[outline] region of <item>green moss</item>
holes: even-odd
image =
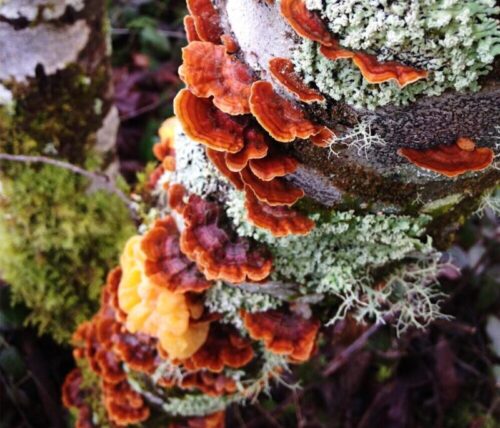
[[[86,156],[95,142],[95,135],[102,122],[102,112],[95,111],[95,100],[100,98],[107,92],[108,82],[108,71],[105,66],[99,67],[92,76],[87,75],[76,63],[46,79],[35,83],[40,86],[36,88],[22,85],[8,87],[13,92],[16,102],[8,121],[0,112],[0,147],[1,151],[13,154],[38,154],[43,153],[56,154],[74,163],[82,164]],[[101,111],[108,111],[106,105]]]
[[[19,164],[9,165],[9,178],[2,178],[3,191],[1,195],[0,239],[0,269],[2,276],[11,286],[13,301],[23,301],[32,311],[27,320],[31,324],[36,325],[41,333],[51,334],[57,341],[67,341],[77,324],[90,317],[97,308],[101,288],[107,272],[116,262],[122,244],[126,238],[135,232],[127,209],[119,199],[102,191],[87,193],[89,183],[86,179],[64,170],[50,166],[37,168]]]

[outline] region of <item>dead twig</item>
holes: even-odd
[[[333,374],[337,371],[356,353],[361,350],[372,336],[383,326],[394,318],[393,313],[384,317],[384,322],[376,323],[371,326],[362,334],[350,345],[342,351],[329,363],[323,371],[323,376],[329,376]]]

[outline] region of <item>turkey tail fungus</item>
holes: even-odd
[[[74,353],[79,368],[69,374],[62,390],[65,405],[76,410],[83,425],[98,402],[112,424],[137,424],[162,414],[170,427],[224,427],[226,408],[233,424],[237,406],[253,402],[279,382],[283,387],[270,400],[285,394],[286,386],[313,369],[335,374],[335,386],[346,380],[337,369],[351,363],[360,367],[355,381],[375,373],[383,388],[377,397],[392,414],[405,406],[416,382],[392,383],[394,355],[385,353],[378,342],[372,353],[360,349],[385,325],[383,343],[404,340],[424,349],[415,332],[443,318],[442,255],[467,217],[485,205],[499,182],[500,91],[493,64],[500,32],[494,23],[498,10],[485,2],[454,1],[452,6],[436,2],[369,1],[241,0],[187,0],[189,13],[184,20],[188,41],[178,73],[185,85],[174,98],[175,115],[160,129],[160,141],[153,149],[159,165],[149,178],[148,192],[139,202],[143,212],[138,234],[130,238],[123,250],[119,267],[110,273],[99,312],[89,321],[82,323],[74,335]],[[356,404],[367,412],[362,427],[378,424],[363,399]],[[372,355],[385,358],[382,366],[372,365]],[[361,416],[354,412],[348,426],[361,423]],[[84,381],[86,375],[96,380],[93,386]],[[451,357],[445,367],[459,366]]]

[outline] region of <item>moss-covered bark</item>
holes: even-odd
[[[11,286],[13,298],[26,304],[33,311],[28,319],[44,332],[49,332],[58,340],[67,340],[77,324],[94,312],[98,301],[100,286],[123,241],[131,232],[131,223],[127,209],[120,200],[102,191],[94,191],[88,179],[54,166],[1,161],[1,198],[0,227],[2,238],[0,274]],[[0,11],[9,14],[3,17],[4,34],[8,34],[7,25],[19,32],[28,31],[25,45],[16,48],[30,52],[33,34],[43,39],[48,34],[64,34],[76,24],[88,31],[84,46],[74,53],[76,60],[59,64],[55,71],[43,66],[45,56],[53,62],[58,60],[51,55],[59,50],[57,46],[48,46],[37,53],[42,61],[33,70],[16,63],[19,59],[10,57],[10,76],[0,79],[0,83],[9,97],[0,102],[0,152],[19,155],[43,155],[58,158],[97,172],[111,168],[116,161],[112,141],[101,141],[104,135],[114,135],[116,131],[116,112],[113,112],[105,2],[100,0],[86,0],[81,8],[68,1],[64,10],[55,8],[48,0],[28,9],[19,9],[19,16],[14,20],[14,2],[7,2]],[[0,42],[0,57],[9,60],[9,39]]]

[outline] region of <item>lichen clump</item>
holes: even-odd
[[[361,0],[329,0],[325,2],[306,0],[307,6],[320,14],[328,24],[329,28],[338,38],[343,47],[375,54],[380,61],[394,60],[429,71],[429,77],[400,89],[393,81],[375,85],[367,83],[349,59],[329,60],[319,53],[318,45],[305,39],[294,54],[294,61],[297,68],[304,75],[306,82],[315,82],[319,89],[337,100],[346,102],[356,107],[373,109],[388,104],[406,104],[414,100],[417,95],[439,95],[448,89],[475,91],[479,89],[478,79],[489,72],[494,59],[500,52],[500,29],[495,17],[500,11],[493,0],[484,0],[473,2],[461,0],[392,1],[380,0],[368,2]]]

